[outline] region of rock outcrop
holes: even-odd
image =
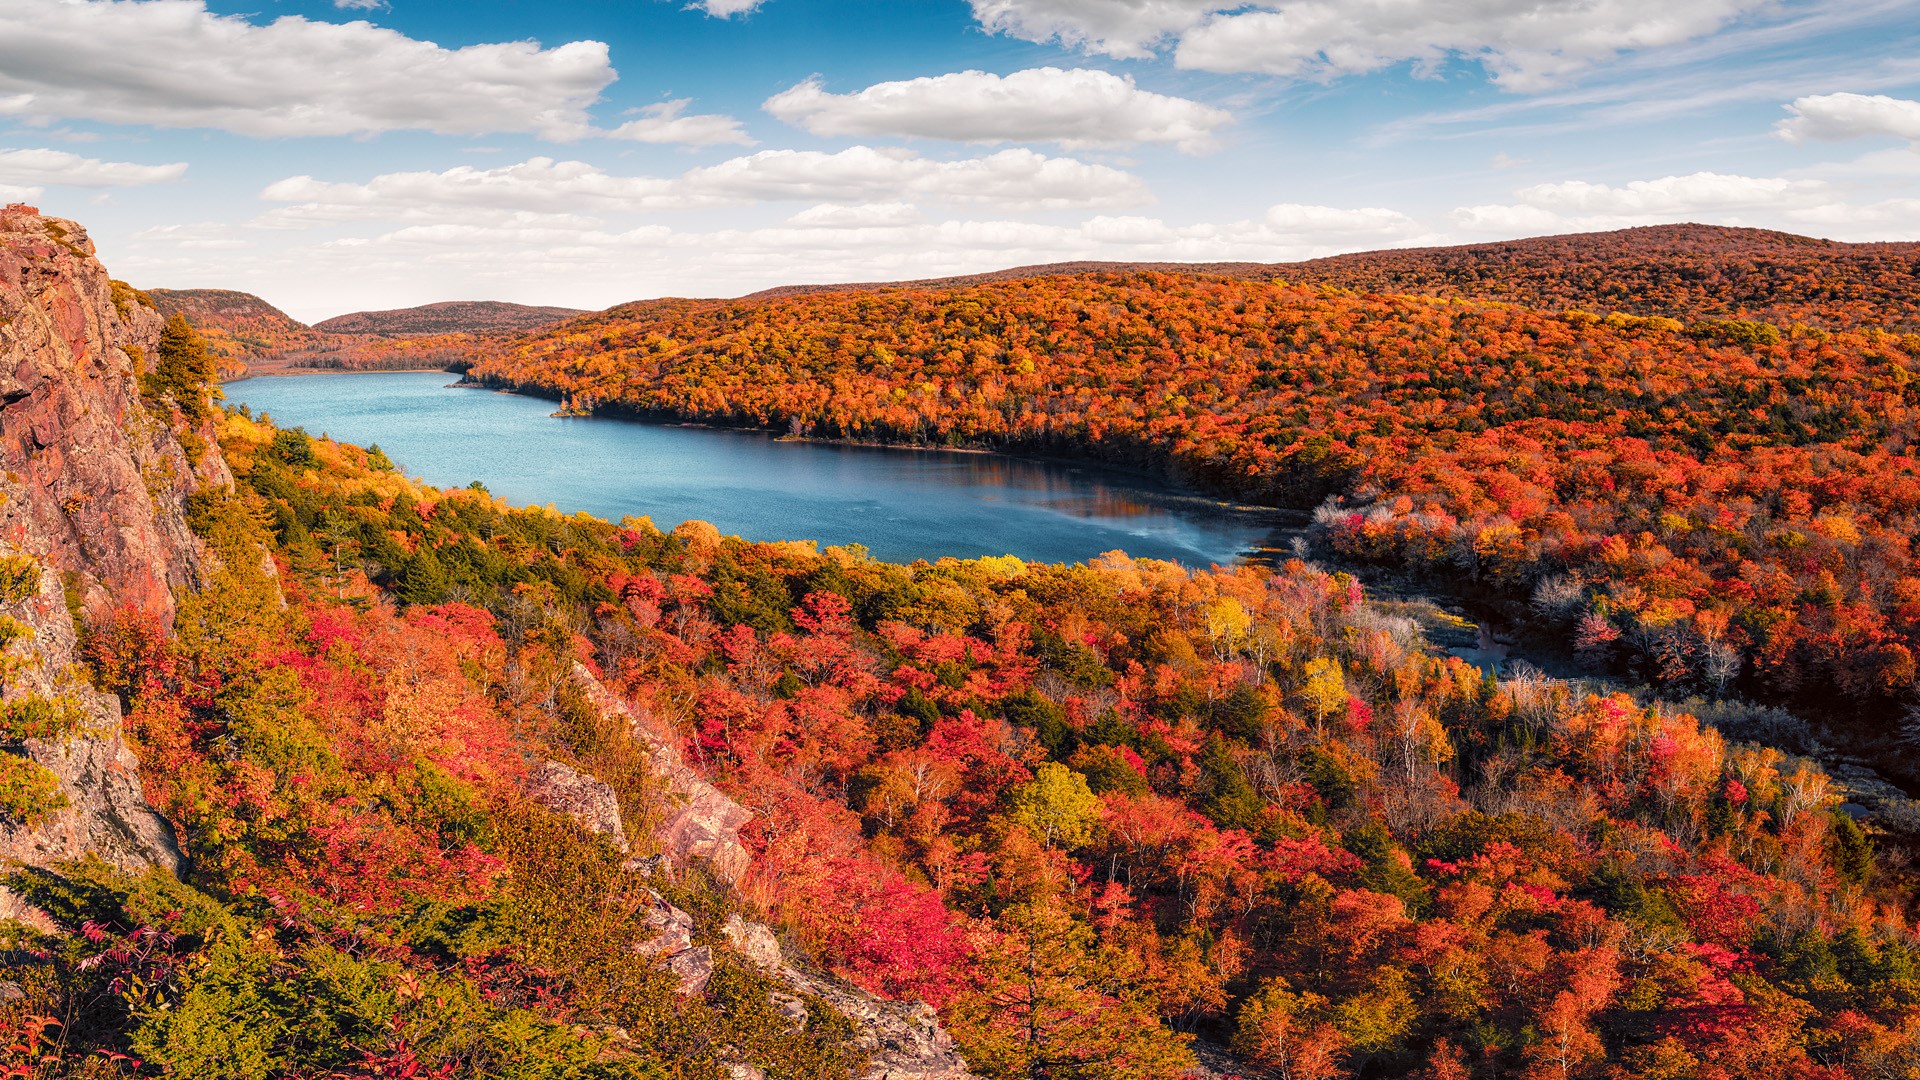
[[[654,833],[669,867],[684,867],[698,863],[706,865],[718,879],[736,885],[751,861],[737,834],[753,816],[686,765],[672,737],[644,719],[604,685],[584,665],[576,664],[572,675],[584,698],[604,715],[624,723],[647,748],[651,772],[663,783],[665,804],[656,809],[659,823]]]
[[[932,1008],[922,1002],[898,1002],[885,1000],[835,977],[790,962],[770,926],[731,916],[722,930],[730,945],[746,960],[799,994],[820,998],[853,1023],[858,1032],[853,1043],[871,1056],[862,1080],[976,1080],[949,1034],[942,1028]],[[795,1024],[805,1024],[807,1014],[801,998],[775,993],[772,1003]]]
[[[15,204],[0,209],[0,557],[31,559],[37,566],[38,586],[7,599],[0,609],[29,632],[6,649],[4,697],[11,702],[30,696],[70,703],[81,719],[78,733],[68,738],[0,743],[0,753],[24,755],[52,773],[67,805],[29,827],[0,814],[0,862],[40,866],[90,853],[129,870],[154,865],[178,872],[181,857],[169,827],[144,799],[135,759],[122,736],[118,700],[93,690],[75,673],[78,657],[73,609],[131,605],[172,620],[175,589],[196,587],[206,581],[206,558],[187,524],[187,498],[200,485],[232,482],[209,431],[188,433],[198,452],[191,458],[167,419],[150,412],[141,397],[138,375],[155,354],[162,321],[133,291],[110,281],[82,227]]]
[[[720,928],[727,947],[792,992],[774,991],[771,1003],[796,1027],[808,1023],[806,996],[821,999],[854,1024],[856,1046],[869,1054],[869,1067],[860,1080],[976,1080],[932,1009],[924,1003],[888,1001],[787,957],[773,928],[735,914]],[[647,748],[651,773],[662,783],[664,804],[651,813],[660,855],[628,860],[627,869],[640,875],[700,863],[728,884],[737,884],[748,868],[750,856],[737,835],[752,816],[684,763],[673,739],[608,689],[582,664],[572,672],[577,687],[590,704],[606,717],[620,719]],[[654,936],[633,946],[636,951],[655,958],[678,978],[681,994],[702,994],[714,968],[713,946],[694,946],[694,922],[688,914],[655,894],[645,919]],[[736,1080],[752,1080],[761,1070],[745,1064],[734,1066]],[[580,812],[550,803],[584,822]],[[569,790],[584,790],[584,785],[568,784]]]
[[[623,853],[631,850],[621,818],[617,796],[609,785],[564,764],[548,761],[531,772],[524,785],[529,800],[557,813],[565,814],[587,831],[606,836]]]
[[[0,209],[0,463],[6,500],[0,507],[0,537],[48,562],[78,590],[89,608],[110,603],[132,604],[171,617],[174,589],[205,583],[202,549],[186,524],[186,497],[202,483],[227,484],[233,480],[207,430],[194,435],[206,449],[194,464],[166,420],[152,414],[142,401],[137,375],[154,357],[162,319],[129,290],[111,282],[82,226],[16,206]]]

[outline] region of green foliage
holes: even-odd
[[[1717,338],[1742,346],[1768,346],[1780,344],[1784,337],[1779,328],[1769,323],[1749,320],[1700,320],[1687,326],[1686,333],[1694,338]]]
[[[124,322],[130,317],[134,304],[153,310],[157,310],[156,304],[151,296],[123,281],[116,279],[110,279],[110,298],[118,316]]]
[[[51,699],[35,695],[26,695],[0,703],[0,745],[20,743],[28,739],[51,741],[63,739],[75,732],[84,722],[85,714],[78,702],[68,698]]]
[[[1874,854],[1872,842],[1849,814],[1836,809],[1830,814],[1829,845],[1829,858],[1834,868],[1844,880],[1857,884],[1863,884],[1871,877],[1874,867]]]
[[[295,469],[317,468],[320,463],[314,451],[312,439],[301,429],[280,429],[274,436],[267,452],[283,463]]]
[[[200,336],[181,314],[174,314],[165,324],[156,349],[154,370],[142,378],[142,389],[149,401],[154,403],[171,402],[190,425],[198,425],[211,417],[208,396],[216,393],[215,384],[218,377],[216,362]]]
[[[1077,734],[1069,724],[1064,710],[1057,704],[1032,689],[1024,689],[1001,699],[1002,714],[1010,723],[1032,730],[1038,740],[1053,757],[1064,759],[1071,755],[1078,740]]]
[[[404,564],[394,581],[395,590],[400,599],[409,604],[421,605],[437,603],[444,598],[450,583],[449,575],[436,550],[430,545],[422,544]]]
[[[41,581],[41,566],[33,557],[22,554],[0,556],[0,603],[10,604],[17,603],[39,592]]]
[[[49,815],[68,806],[68,799],[58,788],[58,779],[52,772],[33,760],[10,752],[0,751],[0,820],[29,827],[39,824]]]

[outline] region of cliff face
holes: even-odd
[[[128,290],[116,291],[82,226],[16,206],[0,210],[0,466],[6,501],[0,508],[0,539],[45,559],[64,575],[75,575],[88,607],[115,602],[140,606],[171,618],[173,589],[201,584],[199,546],[185,524],[185,498],[200,482],[231,483],[231,476],[207,432],[201,436],[207,450],[196,470],[169,425],[142,405],[137,378],[139,367],[151,362],[163,320]]]
[[[204,555],[186,523],[186,497],[202,483],[228,484],[232,479],[208,433],[187,436],[203,448],[195,464],[165,419],[149,411],[141,398],[137,374],[153,358],[162,320],[130,290],[113,285],[81,226],[19,206],[0,208],[0,557],[12,557],[29,581],[2,598],[0,613],[24,628],[0,656],[6,703],[32,698],[65,703],[80,721],[73,735],[14,740],[0,728],[0,753],[28,758],[53,774],[63,806],[27,825],[0,812],[0,861],[37,866],[90,853],[130,870],[154,864],[177,872],[181,859],[168,825],[143,799],[135,758],[122,737],[118,699],[91,689],[77,673],[78,645],[72,609],[131,604],[172,620],[175,590],[204,582]]]

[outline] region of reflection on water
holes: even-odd
[[[549,403],[527,397],[445,387],[451,376],[435,372],[255,379],[227,386],[227,397],[279,422],[359,444],[378,443],[407,473],[447,487],[477,481],[516,504],[546,504],[611,519],[646,514],[664,529],[691,518],[711,521],[723,531],[756,540],[810,539],[827,544],[864,544],[876,557],[894,561],[1007,554],[1040,561],[1080,561],[1112,549],[1194,564],[1230,561],[1273,540],[1276,526],[1267,514],[1226,507],[1103,468],[971,453],[918,451],[785,441],[761,433],[600,419],[555,419]]]

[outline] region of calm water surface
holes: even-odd
[[[979,454],[852,447],[784,441],[759,433],[593,418],[553,418],[551,401],[446,385],[456,376],[434,372],[258,378],[226,386],[228,400],[271,415],[277,423],[363,445],[376,442],[405,472],[439,486],[463,486],[477,480],[508,502],[590,513],[611,520],[646,514],[663,529],[696,518],[751,540],[813,540],[835,545],[858,543],[888,561],[1010,554],[1037,561],[1081,561],[1111,550],[1196,565],[1231,561],[1278,536],[1271,517],[1189,496],[1107,469]]]

